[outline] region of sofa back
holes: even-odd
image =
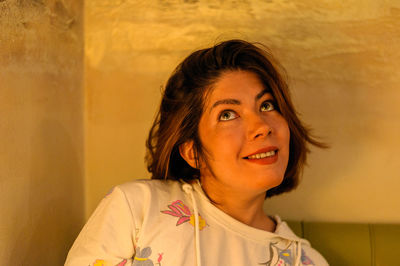
[[[323,255],[330,265],[338,265],[342,266],[349,265],[372,265],[377,266],[400,265],[400,224],[362,224],[340,223],[310,222],[297,222],[289,221],[288,224],[297,235],[310,241],[311,245]]]

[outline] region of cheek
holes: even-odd
[[[281,116],[280,116],[275,125],[277,130],[276,131],[276,138],[281,148],[281,156],[282,154],[284,160],[281,162],[287,162],[289,158],[290,148],[289,150],[290,144],[290,131],[289,126],[285,119]]]
[[[281,145],[286,148],[284,148],[285,152],[285,162],[287,166],[287,164],[289,159],[290,147],[290,130],[288,125],[286,122],[286,120],[284,120],[285,123],[283,128],[282,131],[280,139],[281,139]]]
[[[286,125],[285,128],[285,140],[289,148],[290,138],[290,130],[288,125],[285,120]]]
[[[240,149],[241,145],[241,139],[240,132],[231,130],[220,130],[222,131],[214,132],[207,136],[209,144],[209,148],[212,152],[214,154],[220,154],[233,155],[237,153]]]
[[[236,156],[240,150],[242,139],[241,133],[242,131],[237,128],[230,127],[216,127],[212,128],[202,127],[199,131],[202,144],[209,154],[213,159],[218,161],[218,158],[224,158],[226,159],[230,157]]]
[[[276,127],[278,128],[278,135],[282,142],[285,142],[281,144],[285,144],[289,145],[290,137],[290,131],[289,126],[286,120],[281,116],[280,116],[276,123]]]

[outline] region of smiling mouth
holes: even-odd
[[[255,153],[245,157],[242,158],[247,160],[246,161],[253,163],[264,165],[274,164],[278,159],[278,153],[279,149],[275,147],[271,147],[266,149],[260,150]]]
[[[254,154],[250,156],[244,158],[247,159],[261,159],[274,156],[278,151],[279,150],[274,150],[270,151],[261,153]]]
[[[278,147],[271,146],[264,148],[260,149],[249,155],[242,158],[247,159],[254,160],[267,158],[276,156],[279,150]]]

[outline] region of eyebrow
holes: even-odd
[[[271,90],[269,88],[265,88],[265,89],[256,95],[255,99],[258,100],[264,96],[265,94],[270,93],[271,93]]]
[[[242,103],[239,100],[235,99],[231,99],[227,98],[229,99],[224,99],[216,101],[212,106],[210,110],[210,111],[214,108],[219,105],[224,104],[240,105]],[[266,94],[271,92],[272,91],[268,88],[265,89],[256,95],[255,100],[257,101],[261,98]]]

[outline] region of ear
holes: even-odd
[[[179,146],[179,151],[182,158],[193,168],[197,168],[196,165],[196,160],[195,156],[194,147],[193,148],[194,143],[193,140],[191,140],[184,143]]]

